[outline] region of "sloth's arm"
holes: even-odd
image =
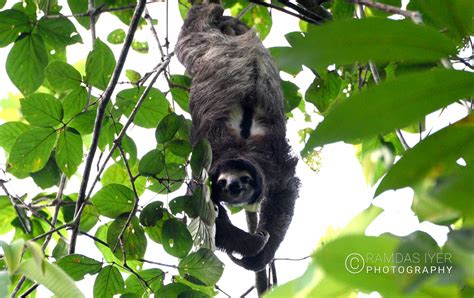
[[[249,270],[258,271],[264,269],[266,265],[272,261],[276,251],[283,240],[292,218],[299,185],[299,180],[295,177],[293,177],[280,189],[269,194],[269,197],[262,201],[259,224],[258,225],[258,229],[267,231],[270,236],[268,241],[265,246],[256,256],[244,257],[240,259],[230,256],[233,261],[239,265]]]
[[[269,238],[268,234],[262,231],[258,231],[255,233],[250,234],[234,226],[231,222],[224,208],[219,205],[219,214],[216,220],[216,246],[230,254],[237,253],[243,256],[253,256],[258,254],[266,244]]]

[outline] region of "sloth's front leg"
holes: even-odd
[[[227,215],[226,210],[221,206],[219,206],[219,214],[216,220],[216,246],[230,254],[237,253],[244,257],[256,256],[265,246],[268,243],[269,235],[265,230],[258,230],[254,233],[248,233],[234,226]]]

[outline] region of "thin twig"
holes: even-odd
[[[247,296],[247,295],[255,289],[255,286],[251,286],[251,287],[239,297],[243,298]]]
[[[168,264],[152,261],[144,259],[138,259],[138,261],[142,262],[156,265],[160,266],[173,268],[175,269],[179,269],[179,267],[175,265]]]
[[[39,285],[38,283],[34,283],[32,286],[19,296],[22,297],[20,298],[26,297],[31,294],[34,290],[36,290]]]
[[[398,7],[381,3],[370,0],[346,0],[348,1],[355,4],[363,5],[383,11],[390,13],[395,14],[401,15],[411,19],[416,23],[421,23],[422,19],[422,17],[420,13],[416,11],[412,11],[404,10]]]
[[[67,228],[71,226],[71,224],[67,223],[60,226],[50,230],[31,239],[31,241],[36,241],[42,238],[59,231],[63,229]]]
[[[86,191],[95,153],[97,149],[100,134],[102,126],[102,122],[106,109],[108,103],[115,88],[121,73],[137,28],[146,3],[146,0],[139,0],[137,5],[121,52],[110,82],[98,107],[94,127],[89,153],[87,157],[85,167],[76,205],[74,222],[73,222],[69,253],[71,254],[75,252],[75,249],[80,222],[82,212],[85,199]]]
[[[220,292],[229,298],[231,298],[231,296],[223,290],[216,284],[215,286],[214,286],[216,290],[220,291]]]
[[[298,258],[275,258],[274,261],[300,261],[308,259],[313,257],[313,255],[309,255],[304,257]]]
[[[10,296],[11,298],[15,298],[23,285],[26,280],[26,277],[24,276],[22,276],[15,287]]]
[[[60,178],[60,182],[58,190],[56,194],[55,201],[57,202],[53,216],[51,222],[51,230],[55,228],[56,228],[57,219],[61,205],[62,204],[58,203],[62,201],[63,192],[66,184],[67,178],[65,174],[63,173]],[[52,236],[52,234],[48,234],[50,235],[47,235],[44,242],[42,246],[42,251],[44,252],[50,241]]]
[[[121,156],[126,168],[132,188],[133,193],[135,198],[132,210],[129,214],[127,219],[123,227],[118,236],[118,240],[112,250],[112,252],[116,252],[115,251],[119,242],[121,243],[123,239],[124,234],[126,230],[130,224],[136,213],[138,209],[139,197],[135,185],[134,177],[127,160],[126,155],[120,143],[118,141],[117,146],[118,148]]]
[[[253,8],[254,8],[256,4],[255,3],[251,3],[243,9],[236,17],[236,18],[240,20],[241,18]]]
[[[146,280],[144,279],[127,264],[126,251],[123,243],[123,239],[119,237],[117,243],[119,243],[120,246],[122,251],[123,265],[125,268],[138,278],[138,280],[150,290],[152,290]]]

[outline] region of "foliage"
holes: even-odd
[[[132,48],[136,53],[147,54],[155,40],[135,40],[133,34],[157,22],[145,13],[134,27],[133,14],[136,0],[95,0],[95,10],[89,11],[87,0],[50,1],[27,0],[10,6],[0,0],[0,46],[6,57],[5,71],[21,95],[12,94],[1,106],[0,144],[7,159],[6,171],[11,179],[31,178],[41,191],[29,190],[22,198],[8,191],[9,181],[0,180],[5,196],[0,196],[0,234],[14,233],[12,243],[1,242],[3,252],[0,262],[0,297],[34,291],[39,283],[58,297],[83,297],[75,282],[89,276],[94,278],[93,294],[97,297],[146,297],[153,294],[159,297],[213,297],[225,265],[213,254],[216,210],[210,199],[209,167],[212,160],[212,151],[207,140],[200,140],[193,149],[190,143],[189,96],[190,78],[184,74],[172,74],[167,67],[171,56],[165,55],[145,74],[129,68],[123,71],[124,57],[116,59],[113,49]],[[310,265],[303,276],[273,290],[269,297],[332,297],[377,291],[384,296],[469,297],[474,293],[473,244],[474,118],[472,114],[474,74],[459,67],[460,54],[472,32],[473,9],[470,0],[439,1],[411,0],[406,9],[419,12],[423,22],[388,18],[392,13],[367,4],[357,17],[357,5],[343,0],[331,0],[322,5],[333,14],[333,20],[319,27],[301,20],[301,31],[286,34],[288,45],[269,49],[281,71],[293,77],[308,68],[316,78],[306,91],[290,80],[282,82],[286,116],[291,117],[299,110],[308,120],[313,112],[323,116],[322,122],[302,130],[303,160],[314,166],[320,147],[333,142],[344,141],[355,145],[368,183],[377,185],[376,194],[405,187],[414,189],[413,210],[419,219],[451,227],[446,243],[440,247],[427,233],[416,232],[406,237],[387,235],[372,237],[363,235],[367,227],[382,211],[372,206],[354,218],[348,226],[317,246]],[[352,274],[343,266],[347,256],[354,252],[361,254],[450,253],[453,274],[372,273]],[[424,137],[411,148],[404,146],[403,132],[409,127],[421,128],[425,118],[433,112],[458,104],[466,105],[470,111],[463,119]],[[78,33],[76,24],[90,31],[104,12],[115,15],[130,31],[118,28],[94,40],[82,63],[71,64],[66,49],[86,39]],[[255,30],[263,41],[275,23],[270,9],[262,5],[249,6],[246,0],[224,0],[223,6]],[[75,251],[77,234],[90,236],[103,256],[101,261]],[[163,247],[165,253],[178,259],[175,264],[163,264],[143,259],[151,242]],[[154,148],[139,157],[135,136],[129,130],[132,125],[146,129]],[[160,90],[154,87],[155,76],[165,73],[168,85]],[[86,187],[70,192],[65,189],[66,182],[80,180]],[[397,267],[393,260],[377,260],[369,265]],[[182,196],[174,193],[191,182],[193,192]],[[402,2],[397,0],[378,1],[398,10]],[[177,1],[183,18],[189,7],[188,1]],[[153,201],[140,200],[144,193],[154,193]],[[74,17],[66,16],[62,4],[67,5]],[[272,5],[284,10],[289,9],[275,0]],[[101,158],[90,159],[98,147]],[[127,81],[119,84],[112,79],[119,76]]]

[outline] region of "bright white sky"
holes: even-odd
[[[300,161],[296,173],[302,181],[302,185],[293,220],[285,240],[275,257],[296,258],[303,257],[311,254],[320,238],[325,235],[328,228],[342,228],[351,218],[370,205],[374,189],[367,186],[353,146],[341,143],[325,146],[321,156],[322,163],[320,171],[316,174]],[[447,228],[419,222],[411,210],[413,192],[407,188],[396,192],[386,192],[377,199],[377,205],[386,209],[367,230],[367,234],[376,235],[387,232],[399,235],[406,235],[416,230],[422,230],[430,233],[441,245],[446,239]],[[217,251],[218,257],[227,265],[218,286],[233,297],[242,295],[253,283],[254,274],[235,265],[225,255]],[[159,52],[149,32],[147,28],[137,34],[137,40],[149,40],[150,50],[148,56],[132,51],[124,69],[134,69],[143,74],[153,68],[160,60]],[[263,43],[268,47],[288,45],[283,34],[299,30],[297,19],[273,10],[273,26],[270,34]],[[290,261],[278,261],[276,265],[279,283],[283,283],[300,276],[305,270],[309,260],[296,262]],[[154,147],[154,132],[136,127],[132,127],[128,134],[135,136],[140,157]],[[72,64],[85,57],[91,46],[90,34],[75,23],[85,43],[68,47],[68,60]],[[428,118],[427,128],[434,127],[434,131],[462,117],[466,112],[460,107],[450,108],[449,113],[444,113],[440,119],[436,113]],[[7,54],[11,46],[0,50],[0,98],[5,98],[8,92],[18,92],[9,80],[4,67]],[[127,27],[112,16],[102,16],[97,25],[97,36],[104,41],[110,32],[120,27],[127,31]],[[182,22],[175,1],[170,1],[169,38],[172,50]],[[300,114],[295,113],[297,120],[290,120],[288,124],[288,136],[296,153],[303,147],[298,142],[297,130],[307,127]],[[157,30],[160,37],[165,37],[165,3],[156,3],[148,6],[152,17],[158,20]],[[149,245],[145,258],[164,263],[177,264],[178,260],[166,254],[159,245]],[[31,180],[26,180],[8,182],[9,190],[21,195],[26,192],[33,194],[40,191]],[[80,237],[77,252],[99,260],[102,257],[89,238]],[[301,89],[302,95],[314,77],[307,69],[293,80]],[[87,278],[78,284],[87,297],[92,297],[93,278]],[[67,185],[66,193],[78,192],[80,177],[75,176]],[[171,64],[171,74],[179,74],[185,70],[174,57]],[[147,191],[141,200],[141,206],[159,197]],[[233,221],[245,228],[244,215],[235,215]],[[418,136],[405,134],[410,145],[416,143]],[[170,200],[179,194],[174,193],[167,197],[160,196],[159,200]],[[122,46],[111,46],[117,58]],[[48,292],[40,287],[38,297],[45,297]],[[159,81],[158,89],[167,90],[165,82]],[[0,160],[1,165],[5,164],[3,155]],[[10,240],[12,235],[8,235],[2,239]],[[5,7],[9,7],[13,1],[9,0]],[[289,75],[284,75],[284,79],[290,79]],[[249,297],[257,296],[254,291]],[[316,122],[321,119],[315,116]],[[168,274],[167,281],[172,275]],[[151,267],[145,264],[145,268]]]

